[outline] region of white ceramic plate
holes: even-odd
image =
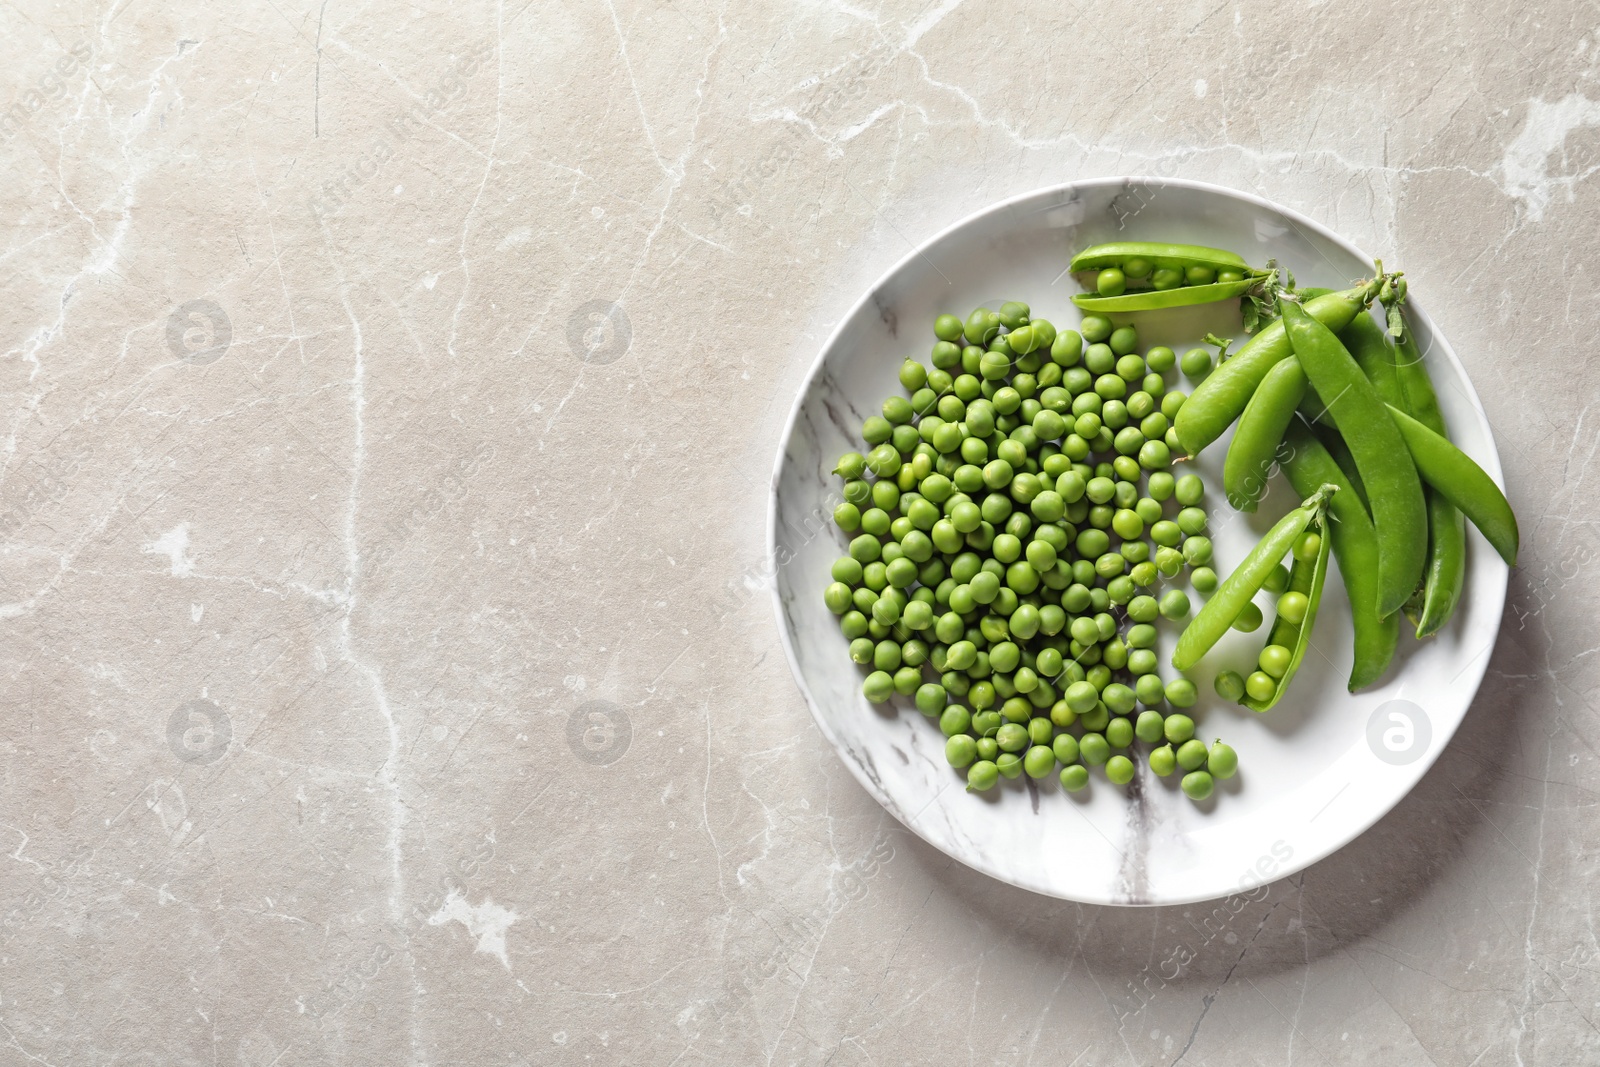
[[[896,374],[906,355],[928,361],[934,316],[1018,298],[1063,329],[1081,318],[1069,297],[1081,289],[1063,270],[1076,249],[1112,239],[1163,240],[1228,248],[1258,265],[1273,257],[1305,286],[1343,287],[1373,271],[1371,259],[1317,223],[1258,197],[1198,182],[1131,178],[1075,182],[995,204],[938,235],[901,261],[850,310],[825,345],[795,404],[775,470],[769,525],[777,610],[787,656],[820,728],[864,788],[909,829],[959,861],[1010,884],[1056,897],[1104,904],[1171,905],[1245,892],[1324,858],[1371,826],[1406,794],[1447,744],[1478,689],[1500,621],[1509,571],[1479,534],[1471,530],[1466,594],[1450,627],[1424,644],[1403,635],[1400,654],[1381,685],[1352,696],[1344,687],[1352,652],[1349,606],[1339,577],[1330,576],[1308,657],[1281,706],[1263,717],[1214,697],[1212,678],[1224,666],[1249,671],[1266,633],[1230,634],[1191,675],[1203,694],[1194,713],[1205,741],[1221,736],[1238,750],[1242,770],[1205,803],[1196,805],[1142,764],[1129,787],[1115,788],[1097,771],[1088,790],[1069,795],[1055,779],[1004,781],[988,794],[965,793],[963,775],[945,764],[941,732],[907,702],[876,708],[859,694],[863,675],[820,595],[847,540],[829,521],[841,484],[829,473],[839,453],[862,449],[858,428],[887,396],[902,393]],[[1454,441],[1499,481],[1500,467],[1486,417],[1460,363],[1413,293],[1409,310]],[[1221,497],[1221,468],[1229,437],[1207,448],[1196,466],[1207,483],[1218,572],[1225,575],[1293,501],[1287,482],[1278,474],[1258,515],[1235,515]],[[1166,343],[1182,353],[1208,330],[1243,338],[1235,301],[1209,307],[1117,317],[1138,324],[1142,347]],[[1177,627],[1162,625],[1163,676]]]

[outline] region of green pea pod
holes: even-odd
[[[1393,422],[1397,425],[1403,441],[1423,478],[1474,523],[1508,565],[1515,565],[1519,546],[1519,532],[1514,514],[1502,491],[1479,465],[1447,439],[1398,409],[1389,408]]]
[[[1073,257],[1069,267],[1071,273],[1119,266],[1127,260],[1137,258],[1149,261],[1154,267],[1183,269],[1192,266],[1206,266],[1218,270],[1235,270],[1248,273],[1257,273],[1239,255],[1228,251],[1202,246],[1153,242],[1129,241],[1104,243],[1086,248]]]
[[[1404,395],[1399,381],[1394,350],[1385,331],[1369,313],[1360,313],[1338,335],[1363,373],[1373,385],[1383,402],[1405,409]]]
[[[1329,402],[1329,412],[1352,456],[1366,491],[1379,543],[1379,612],[1385,616],[1403,608],[1421,579],[1427,548],[1427,511],[1420,478],[1400,432],[1380,396],[1332,331],[1294,303],[1284,302],[1281,319],[1294,352],[1319,395]]]
[[[1464,587],[1466,557],[1464,516],[1437,489],[1427,487],[1430,534],[1429,555],[1425,570],[1422,594],[1413,614],[1418,639],[1430,636],[1444,627],[1453,615]],[[1404,328],[1397,348],[1396,374],[1405,403],[1396,405],[1440,436],[1449,438],[1434,389],[1410,328]]]
[[[1297,359],[1290,357],[1275,365],[1267,374],[1242,413],[1227,454],[1224,469],[1224,483],[1227,500],[1235,509],[1254,513],[1269,478],[1286,430],[1304,396],[1307,385],[1306,377]]]
[[[1270,530],[1221,584],[1181,634],[1171,659],[1172,666],[1180,671],[1190,669],[1229,629],[1313,519],[1324,507],[1328,497],[1337,491],[1337,486],[1330,484],[1321,487],[1299,507],[1291,511]]]
[[[1073,303],[1087,311],[1105,313],[1125,313],[1196,305],[1224,300],[1241,296],[1260,285],[1262,277],[1253,276],[1237,281],[1178,287],[1164,290],[1144,289],[1127,292],[1117,296],[1103,296],[1093,293],[1073,295]]]
[[[1290,583],[1286,592],[1298,592],[1306,596],[1309,605],[1301,622],[1293,623],[1280,615],[1275,620],[1268,638],[1268,645],[1278,645],[1291,650],[1290,664],[1268,699],[1257,699],[1247,694],[1239,700],[1242,705],[1261,714],[1274,707],[1287,690],[1310,644],[1310,639],[1325,583],[1332,539],[1328,532],[1325,511],[1319,511],[1308,527],[1321,535],[1317,554],[1310,562],[1296,559],[1291,569]]]
[[[1377,682],[1392,662],[1399,640],[1399,613],[1381,616],[1377,608],[1378,543],[1370,516],[1337,461],[1303,422],[1292,422],[1285,436],[1287,447],[1282,467],[1295,491],[1307,496],[1325,483],[1340,487],[1327,505],[1331,520],[1327,525],[1333,554],[1337,559],[1352,611],[1355,650],[1347,686],[1353,693]]]
[[[1181,446],[1191,457],[1218,438],[1238,417],[1269,370],[1280,361],[1293,354],[1282,318],[1265,326],[1230,358],[1199,384],[1177,413],[1173,426]],[[1332,330],[1342,329],[1372,300],[1380,283],[1376,280],[1341,292],[1327,294],[1308,301],[1303,305],[1310,316]]]

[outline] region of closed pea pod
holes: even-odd
[[[1226,456],[1224,471],[1224,488],[1229,503],[1238,510],[1249,512],[1255,511],[1269,478],[1286,430],[1306,391],[1307,380],[1299,361],[1291,356],[1272,367],[1245,407]]]
[[[1281,318],[1264,327],[1232,356],[1195,388],[1174,417],[1174,431],[1183,449],[1190,455],[1196,455],[1225,431],[1241,413],[1269,370],[1280,361],[1294,354]],[[1343,329],[1377,294],[1382,281],[1376,280],[1341,292],[1327,294],[1305,302],[1305,312],[1331,329]]]
[[[1429,486],[1427,492],[1430,543],[1420,604],[1411,609],[1418,639],[1440,631],[1453,615],[1464,587],[1466,562],[1464,516],[1439,490]],[[1433,432],[1448,439],[1448,434],[1431,381],[1415,342],[1414,332],[1407,327],[1397,347],[1396,373],[1404,403],[1397,405]]]
[[[1171,659],[1173,667],[1179,670],[1189,670],[1222,637],[1259,590],[1282,558],[1290,552],[1296,540],[1324,507],[1328,497],[1337,492],[1337,486],[1323,485],[1299,507],[1291,511],[1266,534],[1220,586],[1181,634]]]
[[[1308,492],[1325,482],[1341,486],[1328,506],[1333,521],[1327,524],[1327,533],[1351,602],[1355,648],[1347,687],[1353,692],[1375,683],[1386,671],[1395,654],[1399,637],[1399,614],[1380,615],[1377,606],[1377,541],[1370,517],[1335,460],[1303,422],[1292,423],[1286,438],[1289,450],[1282,467],[1297,492]]]
[[[1397,372],[1394,350],[1384,330],[1369,313],[1358,313],[1338,335],[1363,373],[1373,385],[1384,402],[1405,409],[1403,394]]]
[[[1390,413],[1416,466],[1426,480],[1474,523],[1508,565],[1515,565],[1519,546],[1519,531],[1514,514],[1503,493],[1486,472],[1450,441],[1398,409],[1390,408]]]
[[[1331,331],[1296,304],[1284,302],[1282,319],[1294,352],[1320,397],[1331,398],[1329,411],[1353,457],[1366,491],[1378,542],[1379,612],[1384,616],[1399,610],[1410,598],[1422,574],[1427,544],[1427,516],[1420,478],[1400,432],[1376,390]]]

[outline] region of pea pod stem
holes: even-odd
[[[1426,480],[1477,527],[1508,565],[1515,565],[1519,547],[1519,532],[1514,514],[1502,491],[1479,465],[1448,440],[1405,413],[1391,407],[1390,412],[1417,469]]]
[[[1318,511],[1308,528],[1316,530],[1320,536],[1318,552],[1311,561],[1296,560],[1292,568],[1288,590],[1301,593],[1307,598],[1307,608],[1302,619],[1297,624],[1279,615],[1269,633],[1268,644],[1281,646],[1291,650],[1291,660],[1285,672],[1279,679],[1271,696],[1263,701],[1247,695],[1240,700],[1241,705],[1262,714],[1275,706],[1286,692],[1306,653],[1325,583],[1332,539],[1329,534],[1325,511]]]
[[[1379,612],[1384,615],[1399,611],[1410,598],[1422,576],[1427,547],[1427,512],[1417,468],[1393,419],[1384,417],[1389,409],[1334,333],[1296,304],[1284,302],[1282,317],[1288,339],[1312,386],[1328,402],[1329,412],[1352,456],[1366,491],[1379,544]]]
[[[1377,606],[1378,540],[1369,514],[1339,464],[1303,421],[1294,420],[1285,436],[1285,455],[1281,465],[1296,493],[1309,494],[1325,483],[1340,487],[1329,501],[1327,531],[1352,610],[1354,647],[1347,688],[1353,693],[1377,682],[1392,663],[1399,641],[1399,614],[1380,615]]]
[[[1174,427],[1181,446],[1189,455],[1195,455],[1215,440],[1236,420],[1269,370],[1292,352],[1282,317],[1262,327],[1243,347],[1196,387],[1175,418]],[[1380,277],[1343,291],[1320,296],[1303,303],[1307,314],[1330,329],[1340,330],[1375,298],[1382,281]]]
[[[1229,629],[1310,523],[1325,508],[1328,498],[1337,492],[1337,485],[1329,484],[1320,487],[1297,508],[1291,511],[1270,530],[1223,582],[1181,634],[1171,659],[1172,666],[1179,671],[1193,667]]]
[[[1237,510],[1254,512],[1269,480],[1286,430],[1305,394],[1308,381],[1297,359],[1290,357],[1271,368],[1243,411],[1227,454],[1224,469],[1224,486],[1228,502]]]

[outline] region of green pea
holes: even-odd
[[[915,694],[914,701],[917,707],[924,715],[932,717],[938,715],[945,710],[948,703],[948,694],[942,686],[936,683],[926,683],[919,686]]]
[[[1185,353],[1180,364],[1183,374],[1191,380],[1198,381],[1207,376],[1212,370],[1212,356],[1209,350],[1201,348],[1195,348]]]
[[[1126,289],[1126,279],[1123,271],[1115,267],[1103,269],[1099,272],[1096,279],[1096,289],[1100,296],[1111,297],[1122,295]]]
[[[1157,671],[1158,667],[1157,655],[1149,649],[1135,649],[1128,652],[1127,667],[1128,671],[1136,676],[1149,675]]]
[[[1152,372],[1163,373],[1172,369],[1176,364],[1176,355],[1170,347],[1162,346],[1154,346],[1147,351],[1144,358],[1146,363]]]
[[[1092,343],[1104,342],[1112,333],[1113,327],[1109,319],[1099,315],[1084,316],[1080,324],[1080,331],[1084,339]]]
[[[1147,710],[1140,713],[1134,723],[1133,728],[1134,736],[1144,742],[1153,744],[1163,739],[1163,718],[1159,712]]]
[[[1131,745],[1134,738],[1134,730],[1133,725],[1127,718],[1113,718],[1105,728],[1104,735],[1107,743],[1114,749],[1125,749]]]
[[[998,314],[999,322],[1008,329],[1014,330],[1028,323],[1030,314],[1030,306],[1024,302],[1016,301],[1009,301],[1002,304]]]
[[[1178,514],[1176,521],[1180,531],[1192,538],[1201,536],[1206,527],[1207,519],[1205,511],[1198,507],[1184,507]],[[1209,549],[1209,543],[1205,546]]]
[[[878,642],[874,654],[873,664],[878,671],[889,672],[898,670],[903,662],[903,655],[900,644],[890,639],[885,639]],[[882,604],[887,603],[893,606],[893,601],[886,598],[877,603]],[[892,623],[881,623],[887,627]]]
[[[1253,632],[1261,626],[1263,619],[1263,614],[1260,608],[1253,602],[1247,602],[1232,624],[1233,628],[1245,633]]]
[[[1059,778],[1062,787],[1069,792],[1078,792],[1087,786],[1089,779],[1089,773],[1087,768],[1081,764],[1074,764],[1064,768],[1060,773]]]
[[[854,639],[862,637],[868,633],[869,623],[864,614],[858,610],[845,613],[840,620],[841,631],[847,639]]]
[[[1269,644],[1263,648],[1258,658],[1258,665],[1262,671],[1275,679],[1281,679],[1287,672],[1292,659],[1291,650],[1284,646],[1276,644]]]
[[[1176,760],[1173,748],[1169,745],[1163,745],[1151,750],[1148,757],[1148,763],[1153,773],[1163,777],[1170,776],[1176,768]]]
[[[1219,672],[1214,681],[1214,687],[1217,694],[1225,700],[1236,702],[1245,694],[1245,679],[1236,671],[1229,669]]]
[[[1148,277],[1153,269],[1153,264],[1148,260],[1141,257],[1132,257],[1123,262],[1122,269],[1128,278],[1141,279]]]
[[[1147,483],[1146,490],[1150,497],[1158,502],[1162,502],[1174,496],[1176,480],[1169,472],[1157,472],[1150,475]]]
[[[1108,760],[1105,767],[1105,772],[1108,780],[1117,785],[1125,785],[1133,779],[1135,769],[1133,763],[1124,755],[1115,755]]]
[[[1309,601],[1304,594],[1292,591],[1282,594],[1277,603],[1277,615],[1290,624],[1297,625],[1303,621],[1309,608]]]
[[[998,746],[993,737],[979,737],[976,743],[976,751],[978,759],[993,761],[1000,755]]]
[[[975,739],[964,733],[948,736],[945,747],[945,758],[950,766],[958,769],[966,767],[973,763],[977,756],[978,743]]]
[[[1165,698],[1164,686],[1159,676],[1154,673],[1147,673],[1138,677],[1135,684],[1135,691],[1140,703],[1150,707],[1154,707],[1164,702]]]
[[[1008,779],[1015,779],[1021,776],[1023,769],[1021,756],[1015,753],[1008,753],[1002,752],[995,761],[999,774]]]
[[[1197,592],[1206,593],[1212,593],[1218,586],[1219,582],[1218,577],[1213,569],[1207,566],[1193,568],[1190,577],[1190,582]]]
[[[1235,750],[1218,739],[1213,742],[1208,754],[1206,769],[1215,779],[1229,779],[1237,773],[1238,759]]]
[[[869,638],[863,636],[851,641],[849,648],[849,653],[851,660],[859,665],[866,665],[872,663],[875,652],[876,644]]]
[[[1174,390],[1166,393],[1161,399],[1160,410],[1169,420],[1174,420],[1188,397],[1183,392]],[[1169,430],[1169,435],[1173,432]]]
[[[1143,444],[1138,451],[1138,461],[1141,467],[1148,470],[1159,470],[1170,466],[1172,461],[1171,450],[1162,440],[1150,440]]]
[[[1134,352],[1138,344],[1137,329],[1131,325],[1127,325],[1115,329],[1110,335],[1107,342],[1113,353],[1119,356],[1124,356]],[[1142,368],[1140,374],[1142,376]]]
[[[1032,746],[1049,746],[1054,738],[1054,727],[1047,717],[1038,717],[1030,720],[1026,725]]]
[[[1204,771],[1195,770],[1185,775],[1181,782],[1182,791],[1193,800],[1202,801],[1210,797],[1214,788],[1214,781],[1211,775]]]
[[[1312,562],[1316,560],[1320,551],[1321,539],[1319,534],[1314,531],[1308,531],[1300,535],[1293,546],[1293,554],[1295,559],[1302,562]]]
[[[1173,714],[1166,717],[1164,721],[1163,732],[1167,741],[1178,746],[1194,737],[1195,731],[1195,725],[1193,720],[1190,716],[1183,714]]]
[[[1165,694],[1167,701],[1175,707],[1180,708],[1192,707],[1198,700],[1198,690],[1192,681],[1186,678],[1178,678],[1166,683],[1165,688]]]
[[[1269,701],[1277,692],[1278,682],[1270,675],[1258,670],[1251,673],[1245,680],[1245,691],[1252,699],[1263,702]]]
[[[1203,766],[1207,759],[1207,748],[1204,742],[1196,738],[1183,743],[1176,751],[1176,758],[1178,766],[1186,772],[1193,771]]]
[[[1019,752],[1028,746],[1030,740],[1026,728],[1014,722],[1008,722],[1000,727],[996,735],[996,740],[1002,752]]]
[[[1184,269],[1184,280],[1187,285],[1208,285],[1214,283],[1217,279],[1217,272],[1215,268],[1203,265],[1193,265]]]
[[[863,683],[862,691],[867,700],[873,703],[882,703],[888,700],[893,693],[893,677],[885,670],[876,670],[868,675]]]
[[[1159,611],[1162,616],[1174,621],[1186,618],[1190,611],[1190,603],[1187,596],[1182,590],[1172,589],[1163,595],[1159,602]]]
[[[1285,566],[1280,564],[1269,573],[1263,584],[1263,588],[1270,593],[1279,594],[1284,593],[1288,588],[1291,579],[1289,569]]]
[[[994,787],[998,781],[1000,772],[996,762],[986,759],[981,759],[970,766],[967,777],[967,791],[986,791]]]
[[[1054,770],[1057,762],[1055,754],[1051,748],[1043,745],[1037,745],[1028,749],[1023,759],[1024,772],[1031,778],[1036,779],[1044,778]]]
[[[1074,682],[1067,687],[1063,695],[1063,699],[1075,714],[1081,716],[1090,711],[1099,700],[1099,692],[1092,683],[1086,680]]]
[[[941,341],[954,342],[961,338],[963,331],[962,321],[956,316],[949,314],[940,314],[934,321],[933,329],[935,334]]]
[[[1082,762],[1090,766],[1097,766],[1102,765],[1111,757],[1111,748],[1106,738],[1098,732],[1086,732],[1079,741],[1079,751]]]
[[[943,709],[939,716],[939,725],[942,733],[948,737],[967,733],[971,726],[972,719],[969,711],[964,707],[958,704],[950,704]],[[921,689],[918,693],[919,709],[921,706]],[[941,693],[944,687],[939,686]]]
[[[1129,628],[1127,635],[1127,641],[1130,647],[1147,649],[1153,647],[1157,639],[1157,631],[1154,625],[1148,623],[1141,622]]]
[[[1197,506],[1204,497],[1204,483],[1198,475],[1190,473],[1177,478],[1174,484],[1174,494],[1179,504],[1188,507]]]
[[[834,582],[827,587],[824,592],[824,601],[830,612],[836,615],[842,615],[852,607],[852,590],[849,586],[841,582]]]
[[[1153,272],[1151,278],[1152,287],[1160,292],[1176,288],[1183,284],[1184,276],[1183,271],[1175,268],[1156,268]]]
[[[846,482],[843,492],[844,497],[847,502],[860,506],[871,499],[871,487],[869,483],[861,480]]]

